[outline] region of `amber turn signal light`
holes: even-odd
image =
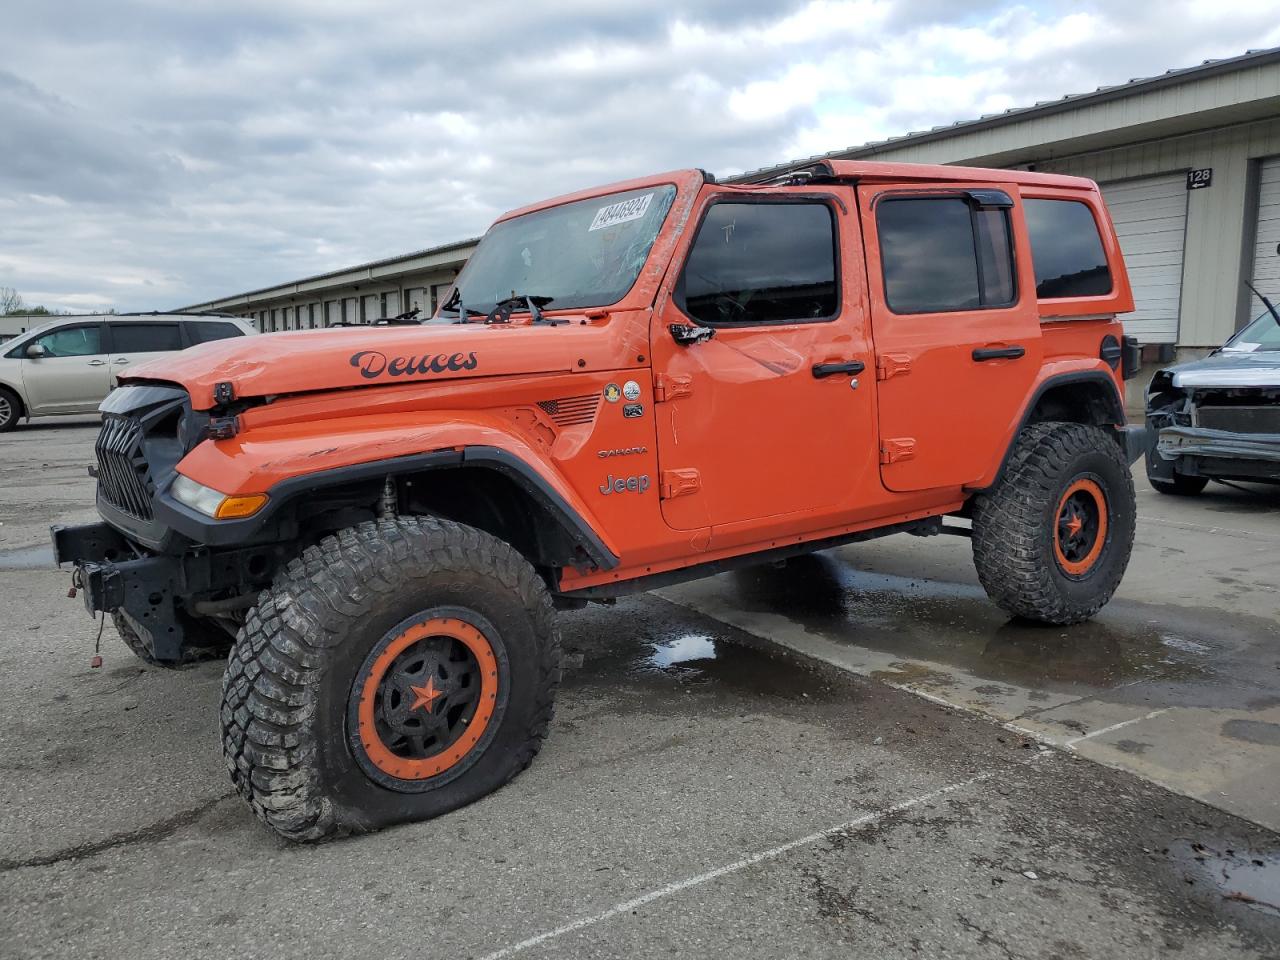
[[[215,519],[231,519],[248,517],[258,512],[266,503],[269,497],[265,494],[227,496],[217,508],[215,514]]]

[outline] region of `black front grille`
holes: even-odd
[[[154,488],[143,446],[144,431],[142,425],[135,419],[128,417],[106,416],[95,447],[98,464],[98,489],[101,496],[115,507],[136,518],[148,521],[153,519],[152,496]]]
[[[1270,405],[1200,406],[1197,410],[1199,426],[1207,428],[1243,433],[1280,433],[1280,403]]]

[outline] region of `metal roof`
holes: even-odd
[[[1055,100],[1041,101],[1029,106],[1009,108],[1003,112],[934,127],[926,131],[919,131],[752,170],[728,179],[732,182],[767,179],[787,170],[805,166],[820,160],[871,156],[886,149],[895,149],[1048,115],[1138,94],[1189,81],[1280,61],[1280,47],[1248,51],[1240,56],[1206,61],[1196,66],[1172,69],[1153,77],[1135,78],[1123,83],[1099,87],[1091,92],[1067,94]]]

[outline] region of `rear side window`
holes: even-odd
[[[680,283],[684,311],[703,324],[754,324],[824,320],[833,318],[838,311],[834,217],[829,206],[818,202],[756,203],[723,203],[710,206],[683,270]]]
[[[113,353],[122,354],[173,351],[182,349],[180,332],[177,324],[131,323],[112,324],[112,333]]]
[[[206,342],[243,335],[243,331],[237,326],[231,323],[213,322],[190,323],[187,327],[188,336],[193,344]]]
[[[1113,284],[1097,225],[1089,207],[1080,201],[1047,199],[1024,199],[1023,208],[1033,255],[1038,299],[1105,295],[1111,292]]]
[[[877,206],[877,222],[887,303],[893,312],[900,314],[964,311],[1009,306],[1016,300],[1016,286],[1008,211],[1005,207],[981,207],[962,196],[886,199]]]

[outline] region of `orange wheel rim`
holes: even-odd
[[[402,781],[423,781],[445,773],[462,761],[483,737],[493,717],[498,698],[499,667],[494,648],[479,628],[457,617],[440,616],[414,623],[389,640],[368,668],[354,693],[357,698],[356,712],[357,738],[369,762],[382,774]]]
[[[1100,485],[1092,479],[1080,478],[1071,483],[1060,498],[1055,516],[1054,541],[1055,557],[1061,569],[1070,576],[1084,576],[1093,569],[1104,550],[1108,532],[1108,513],[1106,497]]]

